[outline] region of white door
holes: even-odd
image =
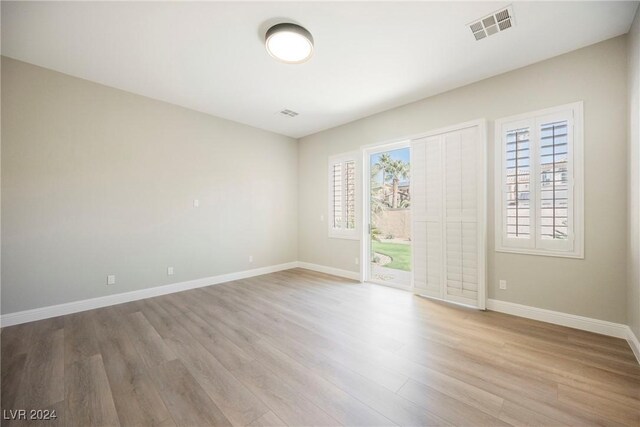
[[[484,127],[479,123],[411,141],[412,170],[413,246],[414,292],[417,294],[485,309],[485,181],[486,177]]]

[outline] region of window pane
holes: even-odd
[[[506,136],[506,185],[505,192],[507,215],[507,238],[530,238],[530,205],[529,201],[530,197],[530,163],[529,128],[524,128],[509,131]]]
[[[540,169],[540,187],[539,191],[540,199],[539,211],[540,215],[540,230],[542,239],[549,240],[568,240],[568,177],[567,170],[568,154],[567,121],[562,121],[542,124],[540,130],[540,149],[539,153]]]

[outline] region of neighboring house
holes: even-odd
[[[376,198],[381,201],[385,205],[385,209],[392,209],[393,185],[390,183],[386,183],[376,191],[372,192],[372,196]],[[399,209],[405,209],[409,207],[408,203],[410,200],[410,181],[404,181],[399,184],[398,189],[398,203]]]

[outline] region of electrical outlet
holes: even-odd
[[[174,273],[174,268],[172,267],[168,267],[167,270],[167,275],[173,275]]]
[[[249,257],[249,263],[252,263],[253,261],[253,257],[251,254]]]
[[[505,280],[500,280],[499,283],[499,288],[503,290],[506,290],[507,288],[507,281]]]
[[[115,275],[108,275],[107,278],[107,285],[114,285],[116,283],[116,279]]]
[[[359,265],[359,258],[357,257],[355,257],[355,265]]]
[[[320,221],[323,222],[324,222],[324,215],[320,215]]]
[[[197,208],[200,206],[200,203],[198,199],[194,199],[193,204],[194,207]]]

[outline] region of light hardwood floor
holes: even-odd
[[[626,341],[492,312],[480,312],[430,301],[405,292],[297,269],[7,328],[2,331],[2,409],[56,409],[58,417],[55,423],[40,421],[33,425],[87,426],[92,425],[251,425],[357,425],[366,426],[389,425],[640,425],[640,369]]]

